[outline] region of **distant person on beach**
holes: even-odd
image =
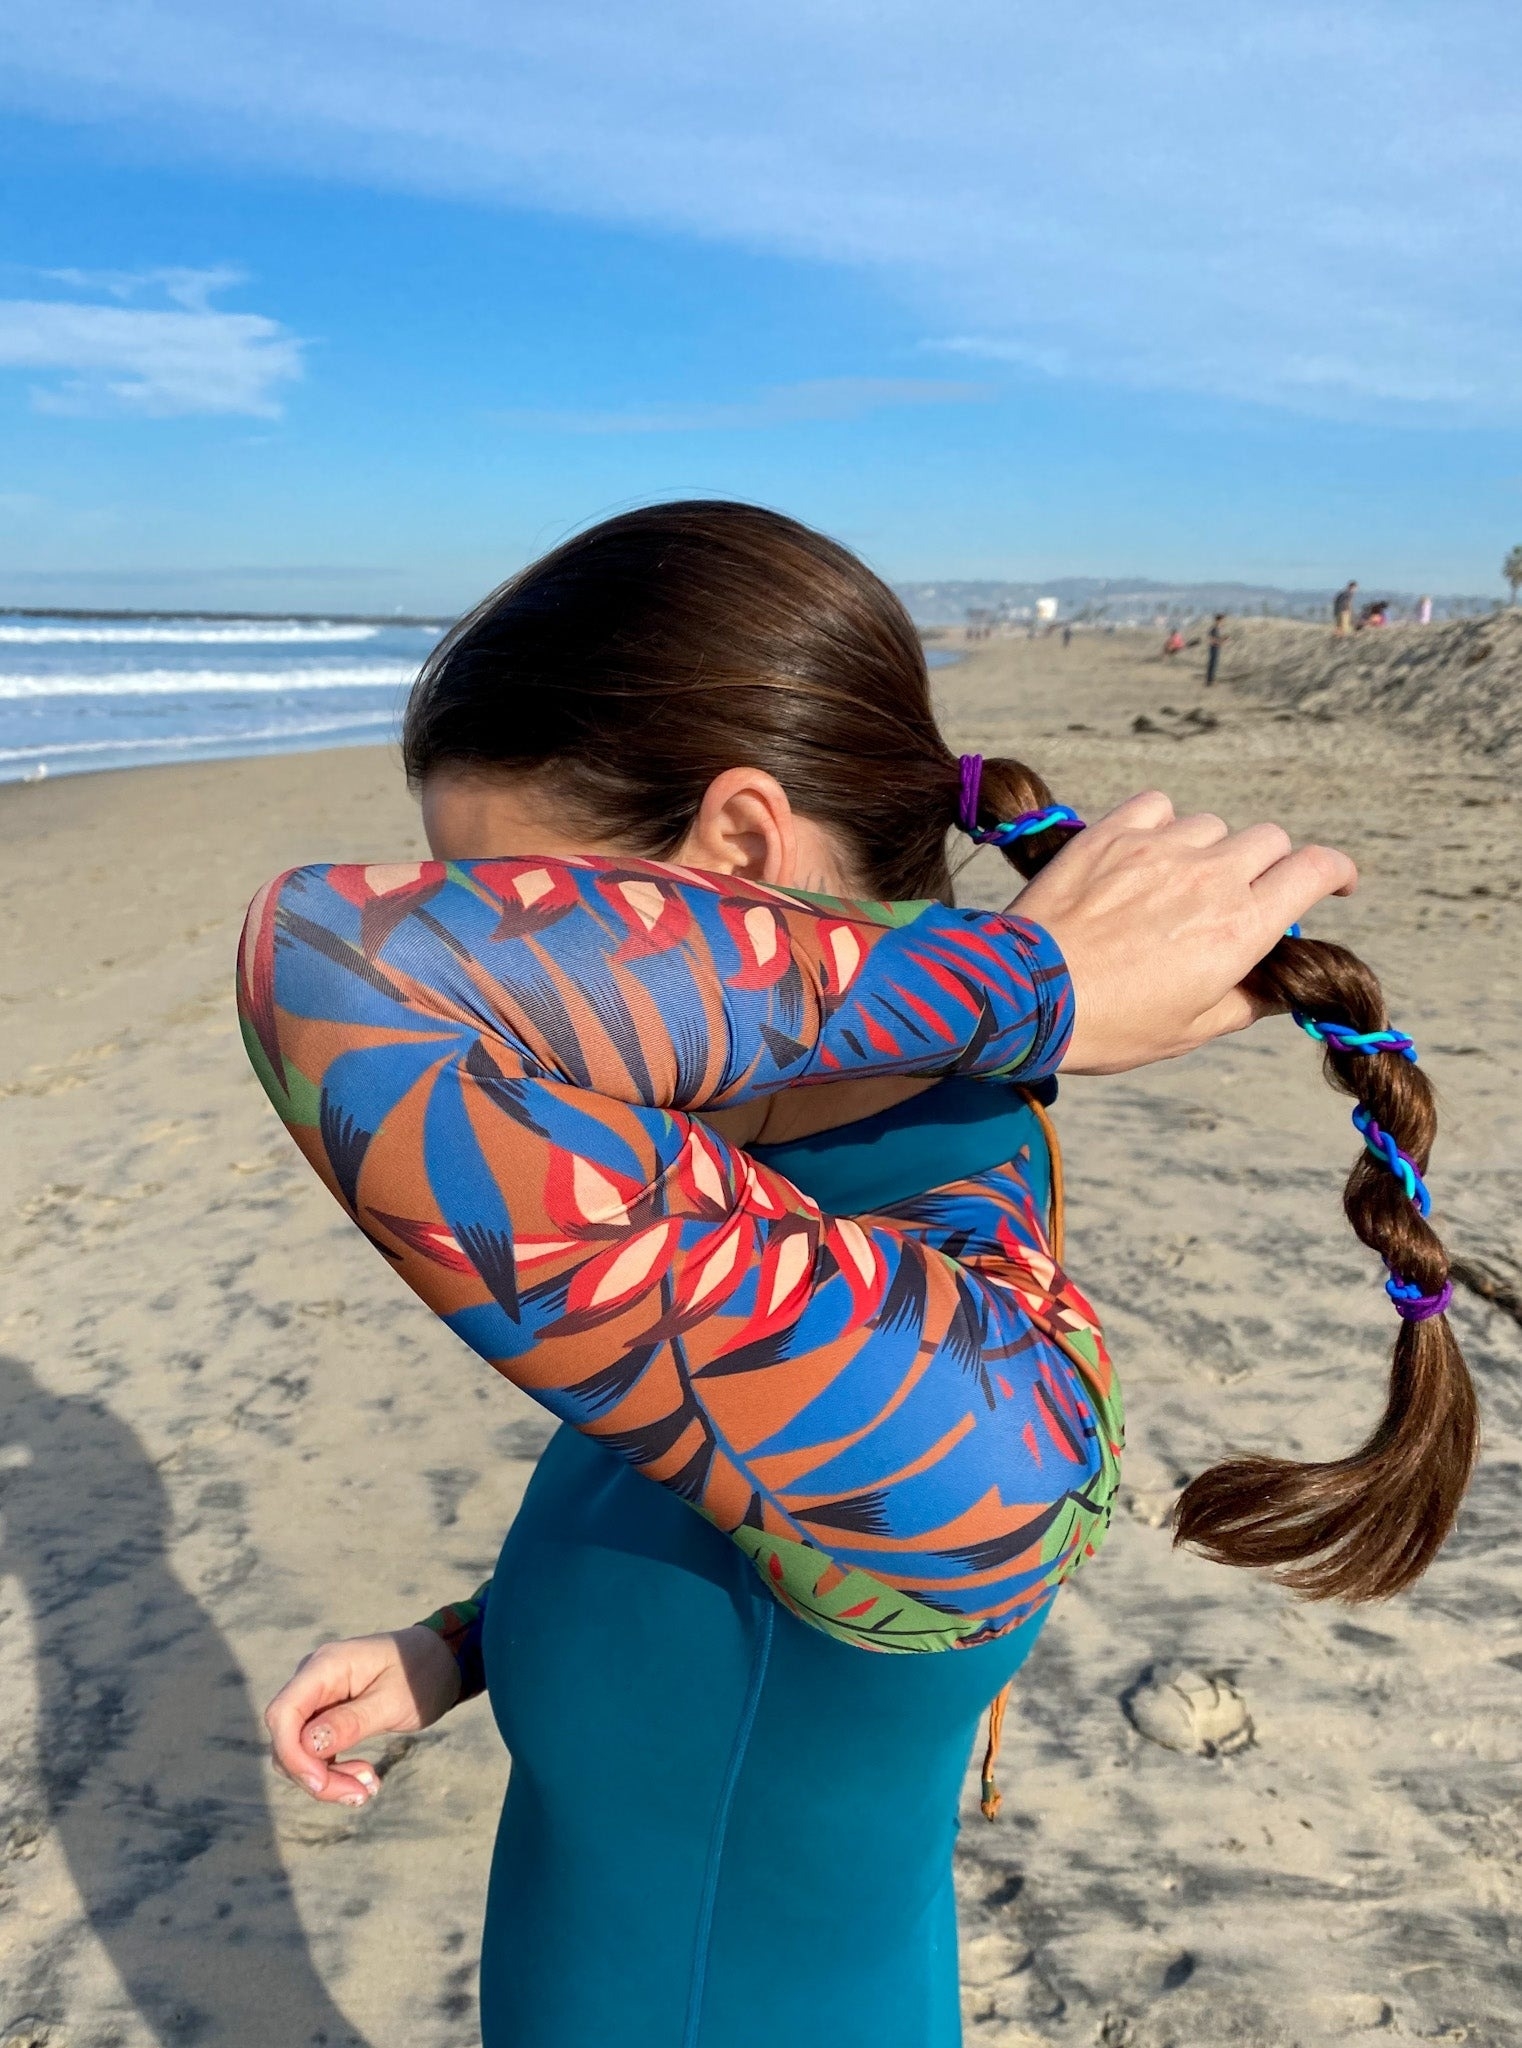
[[[1171,659],[1175,657],[1185,649],[1185,639],[1181,630],[1175,628],[1169,634],[1164,644],[1163,651],[1164,658]]]
[[[1213,618],[1207,637],[1207,662],[1204,682],[1207,687],[1215,684],[1221,651],[1227,637],[1225,630],[1226,613],[1217,613]]]
[[[1422,595],[1418,601],[1416,616],[1416,622],[1424,626],[1430,624],[1433,616],[1433,601],[1430,595]]]
[[[1062,630],[1062,644],[1065,650],[1070,646],[1073,636],[1073,629],[1071,623],[1064,623]]]
[[[1333,600],[1334,628],[1338,635],[1345,635],[1352,630],[1352,615],[1358,587],[1356,580],[1351,580],[1339,590]]]
[[[1356,630],[1368,628],[1383,628],[1388,622],[1389,600],[1374,600],[1366,604],[1358,616]]]
[[[1433,1134],[1426,1076],[1399,1056],[1369,970],[1287,928],[1357,877],[1347,856],[1138,795],[1086,829],[1020,761],[951,754],[935,723],[921,640],[895,595],[842,547],[776,513],[697,501],[628,512],[569,540],[488,597],[428,656],[407,706],[402,748],[433,858],[294,869],[255,897],[239,951],[238,999],[249,1058],[302,1153],[379,1254],[377,1300],[405,1280],[458,1337],[558,1422],[488,1582],[416,1624],[317,1648],[267,1710],[278,1764],[317,1800],[364,1807],[383,1789],[357,1744],[427,1725],[484,1688],[512,1758],[480,1948],[482,2048],[954,2047],[961,2040],[952,1859],[961,1789],[982,1705],[993,1700],[983,1811],[998,1811],[992,1761],[1005,1700],[1068,1575],[1105,1539],[1120,1476],[1120,1394],[1095,1314],[1064,1270],[1060,1165],[1049,1115],[1058,1073],[1117,1074],[1182,1054],[1296,1004],[1412,1186]],[[1447,1260],[1424,1211],[1362,1174],[1347,1202],[1360,1236],[1388,1261],[1404,1321],[1384,1419],[1351,1457],[1301,1464],[1258,1449],[1199,1472],[1181,1494],[1174,1533],[1220,1562],[1273,1568],[1314,1597],[1382,1598],[1421,1573],[1452,1525],[1474,1452],[1472,1389],[1446,1321]],[[955,908],[951,844],[997,848],[1024,886],[1005,911]],[[1038,1678],[1044,1717],[1085,1711],[1072,1640]],[[490,1410],[461,1390],[461,1461],[491,1468]],[[1223,1389],[1220,1435],[1252,1435]]]

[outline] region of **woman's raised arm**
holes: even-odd
[[[1092,1319],[1052,1265],[1034,1212],[1013,1190],[973,1265],[886,1221],[825,1218],[798,1190],[680,1113],[853,1073],[1047,1076],[1059,1063],[1071,1024],[1071,988],[1055,943],[1022,918],[941,907],[835,903],[640,861],[521,859],[387,868],[303,868],[270,885],[250,908],[238,989],[251,1060],[299,1146],[366,1235],[459,1336],[546,1406],[690,1501],[747,1551],[783,1599],[831,1633],[884,1648],[927,1649],[997,1633],[1025,1619],[1104,1531],[1120,1448],[1116,1395]]]

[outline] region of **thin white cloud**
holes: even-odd
[[[434,0],[267,0],[256,9],[225,0],[10,1],[4,91],[12,103],[70,118],[150,123],[174,150],[330,178],[567,211],[862,267],[915,307],[930,333],[982,340],[990,357],[1060,375],[1250,398],[1311,411],[1513,419],[1522,408],[1518,275],[1522,154],[1512,8],[1497,0],[1396,8],[1377,0],[1171,0],[1164,9],[1100,0],[1060,9],[989,0],[776,0],[764,9],[693,0]]]
[[[661,405],[605,410],[511,408],[494,414],[501,423],[528,428],[589,435],[656,434],[764,429],[793,424],[848,420],[886,409],[988,402],[999,394],[992,386],[965,382],[860,377],[812,380],[768,389],[747,402]]]
[[[126,413],[159,418],[195,414],[279,416],[281,389],[301,376],[301,343],[276,321],[259,314],[225,311],[210,304],[212,294],[239,280],[237,272],[221,269],[97,273],[66,270],[48,273],[54,283],[96,298],[0,300],[0,368],[53,374],[32,389],[32,404],[37,411],[68,414]],[[125,303],[144,296],[170,300],[168,306]]]
[[[159,292],[173,304],[195,312],[208,311],[212,295],[247,281],[245,272],[236,266],[197,267],[159,267],[136,271],[59,268],[43,273],[48,280],[75,291],[98,296],[102,294],[122,303],[143,296],[145,292]]]
[[[1054,346],[1043,347],[1015,339],[985,335],[962,335],[927,341],[923,346],[926,351],[952,354],[990,362],[1001,362],[1039,371],[1051,377],[1061,377],[1072,373],[1073,365],[1069,352]]]

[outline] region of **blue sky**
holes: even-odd
[[[1522,526],[1522,136],[1511,11],[1495,0],[1264,7],[1233,0],[1074,0],[1062,10],[1003,0],[773,0],[771,7],[628,0],[263,0],[257,9],[211,0],[10,0],[0,102],[0,600],[454,608],[573,526],[634,501],[689,491],[761,498],[830,528],[893,577],[1120,573],[1488,591]]]

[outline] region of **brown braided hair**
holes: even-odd
[[[403,734],[404,765],[415,787],[436,767],[544,780],[558,807],[589,835],[656,858],[671,858],[687,836],[712,778],[738,764],[766,769],[784,786],[796,810],[835,831],[866,891],[885,899],[953,897],[947,838],[960,813],[961,772],[936,723],[921,639],[896,595],[847,550],[803,525],[756,506],[697,499],[629,512],[573,537],[488,596],[429,655],[408,703]],[[1445,1317],[1401,1324],[1384,1416],[1367,1442],[1345,1459],[1304,1463],[1262,1456],[1233,1457],[1196,1476],[1176,1505],[1175,1538],[1226,1564],[1266,1567],[1309,1598],[1377,1599],[1410,1584],[1430,1563],[1452,1526],[1477,1450],[1474,1388]],[[1316,940],[1282,940],[1249,978],[1252,990],[1272,1002],[1367,1032],[1388,1023],[1377,979],[1349,951]],[[1349,1177],[1344,1204],[1355,1231],[1401,1278],[1437,1295],[1450,1273],[1444,1248],[1391,1175],[1364,1154]],[[1327,1050],[1331,1084],[1360,1099],[1419,1169],[1425,1169],[1436,1125],[1430,1084],[1418,1068],[1393,1056]],[[1051,791],[1022,763],[990,758],[983,765],[977,824],[986,829],[1050,806]],[[1033,876],[1063,845],[1067,830],[1057,826],[1000,849],[1019,874]]]
[[[1384,1415],[1367,1441],[1347,1458],[1303,1463],[1259,1454],[1233,1457],[1196,1475],[1173,1510],[1174,1538],[1221,1563],[1270,1568],[1281,1582],[1309,1598],[1376,1599],[1396,1593],[1423,1574],[1450,1533],[1478,1451],[1478,1411],[1473,1381],[1445,1314],[1399,1323]],[[1248,979],[1248,990],[1271,1004],[1364,1033],[1384,1031],[1391,1025],[1379,982],[1367,965],[1343,946],[1297,936],[1281,939]],[[1344,1189],[1344,1209],[1355,1232],[1400,1280],[1437,1299],[1450,1280],[1450,1260],[1436,1233],[1401,1185],[1366,1149],[1359,1154]],[[1358,1101],[1423,1174],[1437,1130],[1432,1084],[1418,1066],[1388,1053],[1344,1051],[1327,1041],[1323,1067],[1329,1084]],[[1050,807],[1055,799],[1042,780],[1017,761],[984,760],[977,823],[984,828]],[[1021,874],[1033,875],[1057,853],[1073,829],[1058,825],[1000,849]]]

